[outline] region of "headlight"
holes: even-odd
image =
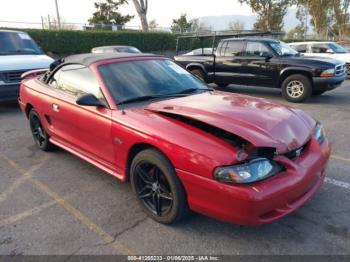
[[[328,69],[321,72],[320,76],[323,77],[331,77],[335,76],[335,70],[334,68],[332,69]]]
[[[323,127],[321,123],[317,123],[313,131],[313,135],[317,140],[319,144],[322,144],[325,138],[325,132]]]
[[[249,183],[259,181],[267,178],[276,174],[281,171],[283,167],[277,163],[268,159],[264,158],[258,158],[244,164],[226,167],[220,167],[215,170],[215,178],[219,181],[224,182],[237,183],[241,184],[242,183]]]

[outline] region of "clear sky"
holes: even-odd
[[[148,20],[156,19],[160,26],[168,27],[172,24],[172,19],[179,17],[181,13],[186,13],[189,19],[203,16],[230,15],[251,15],[252,13],[248,6],[239,4],[238,0],[153,0],[149,0]],[[14,21],[36,22],[40,24],[41,16],[55,15],[55,7],[54,0],[0,0],[0,22],[5,20]],[[67,22],[85,23],[94,10],[94,2],[104,0],[58,0],[61,19]],[[129,0],[129,4],[120,9],[123,14],[127,13],[135,15],[135,19],[128,23],[131,26],[138,26],[140,23],[131,0]]]

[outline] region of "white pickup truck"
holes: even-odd
[[[19,85],[21,80],[21,76],[24,72],[36,69],[41,69],[48,68],[49,66],[54,60],[45,54],[41,49],[27,33],[18,31],[6,30],[0,30],[0,103],[6,101],[17,101]]]

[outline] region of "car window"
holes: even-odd
[[[328,44],[312,44],[311,47],[312,53],[327,53],[327,50],[331,49]]]
[[[243,51],[243,45],[244,45],[243,41],[228,41],[227,46],[225,50],[225,56],[241,56]]]
[[[77,97],[81,95],[90,93],[94,95],[100,99],[104,99],[97,80],[93,75],[89,68],[81,65],[75,64],[67,65],[58,70],[49,81],[50,86],[66,93],[75,97]]]
[[[102,65],[99,68],[102,76],[113,97],[117,103],[121,103],[127,100],[145,96],[162,96],[178,94],[189,89],[198,90],[208,90],[207,86],[190,73],[170,60],[157,59],[145,60],[120,62]]]
[[[133,53],[141,53],[141,51],[134,47],[119,47],[116,49],[118,52]]]
[[[21,32],[0,32],[0,55],[8,55],[19,54],[23,55],[30,54],[43,54],[43,52],[40,47],[36,44],[28,34]]]
[[[220,51],[219,55],[222,56],[226,55],[225,54],[225,52],[227,45],[227,41],[223,41],[225,42],[222,42],[221,47],[219,50]]]
[[[258,42],[253,42],[253,41],[251,42],[247,42],[246,50],[245,55],[248,56],[257,56],[262,57],[267,55],[265,54],[269,54],[271,53],[269,49],[262,43]]]
[[[291,47],[300,53],[306,53],[307,51],[307,45],[305,44],[302,44],[298,45],[290,45]]]

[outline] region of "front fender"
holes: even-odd
[[[313,75],[313,70],[309,68],[304,67],[300,67],[292,66],[291,67],[287,67],[282,69],[280,72],[280,77],[281,77],[287,73],[291,72],[291,71],[295,72],[306,73],[311,75],[312,77]]]

